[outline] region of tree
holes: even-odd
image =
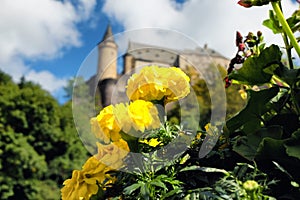
[[[19,84],[14,83],[9,76],[0,71],[0,157],[0,199],[58,199],[60,194],[59,189],[62,183],[71,173],[74,168],[80,169],[87,156],[87,151],[83,146],[77,134],[73,121],[70,102],[64,105],[60,105],[47,91],[43,90],[40,86],[28,81],[23,78]]]

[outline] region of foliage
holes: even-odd
[[[83,147],[75,134],[72,117],[70,104],[60,105],[57,102],[49,93],[43,90],[39,86],[27,81],[23,77],[19,84],[15,84],[8,75],[0,71],[0,91],[1,95],[0,104],[0,153],[1,157],[0,164],[0,199],[55,199],[59,198],[59,187],[63,180],[69,176],[71,169],[76,168],[82,164],[82,159],[86,158],[87,152]]]
[[[249,164],[242,163],[238,163],[232,171],[228,171],[221,169],[204,167],[200,168],[196,168],[196,170],[200,170],[209,173],[221,173],[224,175],[211,186],[189,190],[187,196],[183,199],[192,199],[190,198],[199,199],[216,199],[221,200],[238,199],[245,200],[252,199],[250,200],[259,199],[276,199],[272,197],[265,194],[264,193],[269,190],[269,185],[275,184],[277,181],[268,181],[266,174],[258,170],[256,166],[253,166]]]
[[[242,67],[238,69],[231,68],[228,79],[230,82],[243,85],[247,90],[247,104],[244,109],[226,122],[226,134],[229,138],[231,144],[234,151],[248,160],[257,162],[259,168],[267,172],[269,176],[280,180],[275,188],[280,187],[280,192],[275,189],[274,194],[279,197],[292,198],[299,197],[299,190],[296,186],[300,180],[300,174],[297,169],[300,165],[299,147],[300,109],[300,69],[295,67],[292,58],[291,50],[294,48],[299,55],[298,51],[299,47],[292,33],[299,30],[299,12],[297,11],[289,18],[285,20],[280,9],[280,2],[272,2],[273,10],[270,11],[270,19],[265,20],[263,24],[272,30],[276,34],[281,32],[285,45],[286,53],[288,60],[287,66],[282,60],[282,53],[280,49],[277,45],[273,44],[267,48],[260,40],[254,45],[251,45],[247,39],[243,40],[237,34],[237,40],[238,52],[233,63],[242,63]],[[284,172],[293,174],[293,176],[285,176],[278,172],[278,166],[283,166]],[[255,38],[259,38],[258,34]]]

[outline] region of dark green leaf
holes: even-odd
[[[293,133],[292,138],[285,143],[284,146],[286,149],[286,153],[290,156],[295,157],[299,159],[300,159],[300,131],[295,131],[297,132]]]
[[[291,86],[295,83],[300,80],[300,69],[289,69],[286,67],[282,66],[275,69],[274,74],[281,78],[284,81]]]
[[[275,127],[270,127],[261,129],[258,131],[252,134],[247,134],[249,135],[241,137],[234,143],[233,150],[235,151],[244,157],[249,160],[254,160],[254,159],[257,155],[262,153],[260,152],[264,147],[263,145],[261,148],[262,142],[263,144],[264,139],[269,138],[280,139],[282,135],[282,129],[277,126],[273,126]]]
[[[248,91],[248,102],[245,108],[232,118],[228,120],[226,124],[229,131],[233,132],[240,128],[247,134],[255,131],[259,129],[261,125],[261,119],[260,117],[270,109],[269,106],[269,101],[274,97],[275,97],[279,90],[277,87],[272,87],[272,88],[264,90],[258,91]]]
[[[284,146],[283,147],[284,142],[285,141],[281,140],[270,138],[264,138],[262,142],[260,143],[257,154],[256,158],[259,160],[280,160],[284,161],[287,157]]]
[[[243,64],[242,68],[238,70],[234,70],[229,76],[230,78],[249,85],[257,85],[267,83],[271,80],[272,76],[271,74],[264,72],[264,69],[275,63],[280,63],[282,53],[277,45],[272,45],[269,47],[264,49],[258,57],[251,57],[246,60]]]

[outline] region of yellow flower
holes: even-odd
[[[149,146],[154,147],[159,146],[157,145],[161,144],[161,141],[157,141],[159,140],[156,138],[152,138],[148,141],[147,139],[139,141],[142,143],[148,144]]]
[[[114,113],[119,126],[122,130],[123,132],[128,133],[130,130],[132,126],[132,123],[129,117],[128,110],[128,104],[125,104],[121,103],[114,106]]]
[[[171,72],[165,74],[166,78],[168,81],[168,87],[166,93],[166,100],[165,98],[166,103],[178,100],[186,96],[190,93],[190,88],[189,83],[190,79],[189,78],[180,68],[172,67],[171,67],[169,71]]]
[[[157,108],[150,102],[142,100],[136,100],[129,105],[128,112],[129,116],[133,123],[132,124],[135,130],[145,132],[143,131],[147,128],[152,128],[154,129],[159,127],[160,125],[160,120],[159,120]]]
[[[92,127],[91,130],[97,138],[101,139],[104,143],[108,143],[111,141],[116,141],[120,139],[121,139],[121,135],[119,133],[121,129],[120,128],[115,118],[115,116],[113,112],[114,109],[112,105],[110,105],[101,110],[99,114],[96,118],[91,118],[90,122]]]
[[[159,101],[164,99],[165,104],[171,101],[177,100],[186,96],[187,96],[190,91],[189,81],[190,81],[189,77],[179,68],[173,67],[168,68],[155,66],[149,66],[142,69],[139,74],[133,74],[128,81],[127,88],[127,95],[130,100],[136,100],[140,99],[148,101]]]
[[[137,131],[142,131],[142,132],[147,128],[158,128],[160,125],[157,108],[150,102],[149,102],[142,100],[138,100],[136,101],[130,103],[132,104],[118,104],[114,106],[114,111],[115,117],[117,121],[123,132],[128,133],[134,128]]]
[[[122,139],[118,140],[107,145],[104,145],[98,142],[96,143],[98,148],[98,153],[96,154],[96,158],[102,163],[109,167],[111,169],[118,169],[122,167],[123,165],[123,160],[125,157],[129,152],[130,151],[128,145],[126,141]]]
[[[98,187],[97,183],[101,184],[102,183],[109,177],[105,173],[110,169],[107,166],[100,162],[99,162],[95,156],[93,156],[87,160],[83,167],[81,171],[77,170],[74,170],[72,174],[72,178],[71,179],[67,179],[63,184],[65,186],[61,189],[62,199],[65,200],[73,199],[76,200],[89,199],[90,197],[98,192]]]

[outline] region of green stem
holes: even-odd
[[[293,66],[293,64],[291,50],[291,48],[288,41],[288,38],[285,32],[282,34],[282,35],[286,48],[287,56],[290,70],[291,69],[295,68]]]
[[[295,37],[286,20],[285,19],[281,10],[278,2],[271,2],[274,12],[275,12],[278,19],[283,28],[284,31],[290,40],[290,41],[292,45],[295,49],[299,57],[300,57],[300,48]]]

